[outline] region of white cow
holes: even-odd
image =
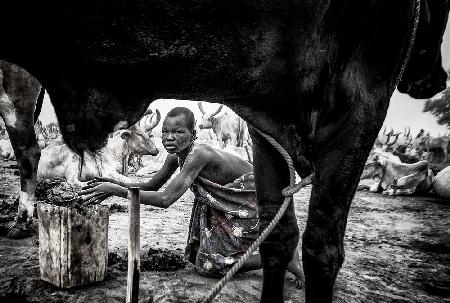
[[[97,153],[93,154],[85,153],[83,159],[78,155],[73,152],[64,144],[52,144],[48,146],[41,151],[41,157],[38,168],[38,180],[57,177],[66,179],[67,183],[76,186],[84,186],[88,180],[98,176],[112,178],[124,182],[128,182],[131,180],[125,175],[118,173],[123,171],[128,162],[128,158],[131,153],[141,153],[157,155],[158,151],[153,140],[151,140],[139,126],[135,125],[128,129],[118,131],[115,136],[109,138],[106,147]]]
[[[203,115],[199,127],[201,129],[212,129],[214,132],[221,148],[225,148],[229,142],[234,145],[242,148],[249,138],[245,138],[248,133],[247,126],[244,120],[238,116],[234,114],[230,114],[226,113],[220,116],[216,116],[222,109],[224,105],[220,105],[218,109],[211,113],[206,113],[203,107],[202,102],[198,102],[199,108]]]

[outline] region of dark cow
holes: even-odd
[[[9,41],[0,47],[0,57],[23,66],[39,79],[49,92],[65,141],[77,153],[97,150],[106,144],[107,136],[118,123],[132,125],[142,116],[151,101],[162,97],[224,103],[251,125],[258,206],[262,228],[268,225],[283,200],[281,190],[289,184],[288,167],[279,153],[254,129],[258,129],[275,138],[290,154],[300,177],[315,173],[302,249],[306,283],[306,302],[332,302],[334,282],[344,259],[343,241],[349,208],[366,160],[384,120],[391,96],[408,52],[413,29],[416,3],[421,3],[422,11],[417,39],[401,83],[402,89],[414,97],[429,98],[445,87],[445,74],[440,64],[440,45],[448,14],[448,0],[332,0],[221,1],[217,0],[94,1],[90,0],[25,2],[18,0],[2,3],[4,14],[0,20],[3,41]],[[262,302],[282,302],[285,269],[297,245],[299,233],[292,204],[277,226],[260,248],[264,269]]]

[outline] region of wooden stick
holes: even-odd
[[[140,205],[139,188],[135,187],[131,187],[128,191],[129,226],[128,253],[128,264],[127,287],[126,303],[138,303],[140,270]]]

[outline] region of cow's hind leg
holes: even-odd
[[[371,146],[375,139],[375,134],[365,134],[353,138],[354,142],[339,144],[340,149],[331,149],[320,154],[315,162],[315,178],[310,200],[307,224],[303,235],[302,248],[305,277],[305,284],[306,302],[332,302],[334,282],[344,259],[344,249],[343,242],[350,205],[360,178],[363,165],[368,155]],[[365,143],[361,142],[364,136]]]
[[[13,69],[11,76],[10,90],[14,93],[15,102],[9,97],[8,93],[4,90],[2,81],[0,81],[0,92],[2,97],[1,108],[1,112],[15,154],[20,175],[20,191],[18,213],[17,219],[11,227],[7,236],[11,238],[21,238],[30,234],[28,228],[34,212],[36,180],[38,163],[40,158],[40,149],[35,134],[33,117],[34,113],[35,104],[41,88],[40,84],[34,79],[27,79],[21,77],[30,77],[25,71]],[[19,87],[11,87],[16,84]],[[14,70],[17,74],[13,74]]]
[[[283,293],[285,272],[288,264],[292,259],[297,246],[299,233],[292,202],[282,219],[265,241],[260,245],[260,252],[263,264],[264,279],[263,280],[263,289],[261,297],[261,302],[268,302],[272,303],[283,302]],[[271,221],[280,207],[284,199],[281,193],[282,189],[289,185],[289,175],[288,168],[286,163],[278,151],[268,142],[258,134],[252,131],[254,158],[253,162],[254,168],[259,212],[260,216],[260,230],[262,231]]]

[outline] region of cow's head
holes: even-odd
[[[202,102],[198,102],[198,104],[199,108],[202,113],[202,118],[200,123],[199,124],[199,128],[202,129],[208,129],[213,127],[215,119],[215,116],[222,110],[223,106],[222,104],[219,106],[217,110],[211,113],[206,113],[203,107],[203,106]]]
[[[159,151],[152,137],[149,136],[139,125],[134,125],[129,128],[121,133],[121,138],[125,140],[125,147],[123,152],[128,154],[132,154],[149,155],[156,156],[159,152]]]
[[[400,92],[409,94],[412,98],[421,99],[430,98],[439,92],[443,91],[446,87],[447,74],[442,66],[441,48],[442,38],[446,27],[450,5],[450,0],[437,1],[434,0],[430,1],[421,1],[421,14],[414,45],[407,65],[401,79],[397,87]]]
[[[383,166],[385,162],[385,158],[378,155],[371,155],[366,162],[363,172],[360,179],[371,179],[379,181],[381,180],[383,173]]]

